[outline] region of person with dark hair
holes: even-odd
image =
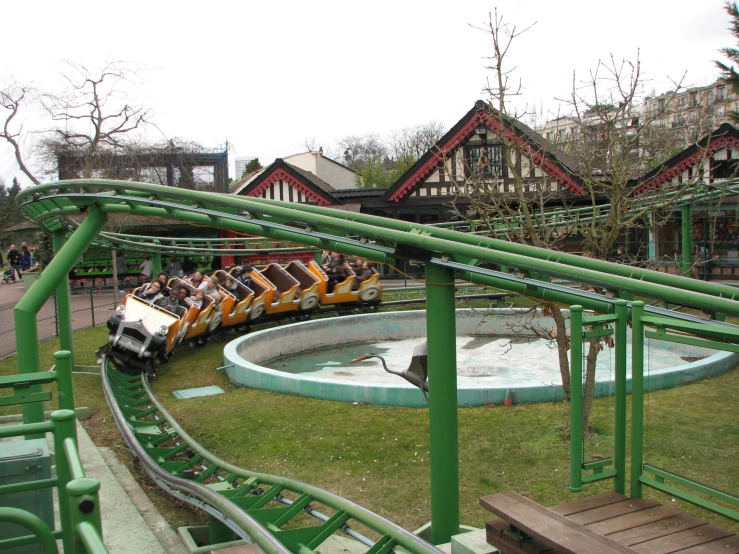
[[[17,274],[18,278],[22,278],[22,269],[20,263],[20,252],[16,249],[15,244],[11,244],[10,249],[7,255],[8,264]]]
[[[191,275],[185,279],[185,282],[190,284],[196,288],[203,288],[207,285],[205,284],[204,277],[201,271],[196,271]]]
[[[192,261],[191,261],[189,257],[185,257],[181,266],[184,275],[187,276],[194,272],[196,268],[196,264]]]
[[[168,274],[174,277],[181,275],[181,267],[179,262],[175,256],[171,256],[167,266],[166,270]]]
[[[116,256],[115,260],[117,276],[120,281],[126,274],[127,268],[124,251],[119,250],[116,252]]]
[[[374,275],[375,271],[371,263],[364,261],[361,264],[360,268],[355,271],[356,275],[353,287],[354,290],[358,290],[361,283],[367,280]]]
[[[157,279],[148,285],[141,287],[136,291],[135,296],[141,299],[149,302],[154,303],[163,297],[162,291],[162,287],[161,283]]]
[[[172,287],[168,296],[164,296],[155,302],[155,305],[159,306],[181,317],[187,310],[187,306],[184,300],[187,296],[187,290],[184,286],[180,289]],[[181,295],[180,290],[184,290],[184,296],[182,303],[180,300]]]
[[[147,255],[144,262],[141,263],[139,267],[141,270],[140,280],[150,280],[152,276],[153,270],[153,263],[151,255]]]

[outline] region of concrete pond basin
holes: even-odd
[[[371,352],[383,356],[391,369],[401,370],[408,367],[414,346],[426,340],[426,311],[374,313],[302,322],[255,332],[231,341],[224,349],[224,366],[229,379],[236,385],[336,401],[399,406],[426,406],[420,391],[400,377],[387,373],[377,357],[351,365],[351,359]],[[539,338],[533,329],[546,332],[554,327],[552,319],[532,310],[503,308],[487,310],[457,310],[457,381],[459,406],[474,406],[503,403],[508,392],[516,403],[551,402],[563,399],[556,348],[553,341]],[[695,381],[727,371],[739,362],[739,355],[651,339],[645,341],[645,390],[657,390]],[[599,355],[596,370],[596,397],[613,395],[615,372],[615,350],[606,348]],[[630,341],[629,335],[627,371],[627,391],[631,388]]]

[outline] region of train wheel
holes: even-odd
[[[256,306],[252,307],[252,309],[249,315],[249,319],[251,320],[255,320],[262,316],[265,312],[265,308],[264,304],[259,304]]]
[[[360,299],[364,302],[368,302],[372,301],[376,299],[380,296],[381,292],[380,288],[376,286],[371,286],[363,289],[360,293]]]
[[[218,311],[211,319],[208,324],[208,331],[211,332],[215,331],[220,325],[222,320],[222,313]]]
[[[299,307],[300,311],[305,311],[310,310],[316,307],[319,301],[319,295],[312,294],[301,299]]]

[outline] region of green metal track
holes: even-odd
[[[51,183],[27,188],[17,198],[24,215],[53,233],[65,233],[81,227],[63,248],[78,255],[84,245],[68,249],[71,242],[93,241],[108,216],[115,213],[164,218],[331,251],[394,265],[400,260],[415,260],[425,264],[429,277],[439,290],[434,291],[437,311],[441,302],[453,307],[453,296],[445,290],[458,278],[539,299],[566,305],[578,304],[601,313],[612,313],[617,298],[630,299],[637,296],[701,310],[708,313],[739,316],[739,289],[430,226],[300,204],[200,192],[148,184],[113,181],[80,180]],[[402,548],[412,552],[440,552],[432,546],[361,507],[309,485],[292,480],[247,471],[227,464],[199,446],[173,421],[152,395],[145,381],[113,371],[106,360],[104,379],[106,397],[123,436],[154,478],[174,494],[208,511],[239,535],[257,543],[266,553],[312,551],[329,537],[342,533],[367,544],[371,554]],[[432,519],[444,524],[444,530],[434,529],[434,541],[445,542],[458,525],[458,504],[443,514],[443,502],[432,503]],[[25,329],[35,330],[35,305],[15,314]],[[439,491],[456,485],[434,471],[432,466],[432,489]],[[49,267],[64,275],[74,262],[58,255]],[[44,273],[34,286],[45,300],[53,274]],[[694,322],[694,317],[668,310],[649,309],[652,314]],[[550,282],[552,278],[589,285],[593,290],[586,291]],[[370,530],[370,541],[345,525],[351,520]],[[151,252],[166,252],[169,245],[141,240]],[[442,453],[435,457],[456,464],[456,450],[447,444],[451,457]],[[489,263],[514,269],[511,273],[485,268]],[[451,422],[449,415],[437,411],[436,421]],[[26,360],[27,372],[36,371],[33,360]],[[429,373],[445,369],[434,361]],[[314,516],[318,517],[318,525],[303,525]],[[453,330],[453,317],[441,327]],[[435,396],[441,392],[431,390],[433,412]]]
[[[311,248],[333,250],[384,263],[395,263],[401,259],[424,260],[434,258],[466,266],[471,271],[484,262],[515,268],[514,274],[527,280],[529,290],[547,290],[551,278],[565,279],[599,288],[608,296],[630,299],[636,295],[714,313],[739,315],[739,289],[723,285],[690,279],[474,235],[378,217],[268,200],[207,193],[146,184],[112,181],[65,181],[27,188],[19,196],[22,210],[28,218],[53,231],[75,228],[70,218],[88,210],[91,205],[98,206],[102,212],[163,217],[301,244]],[[558,301],[565,303],[578,303],[578,297],[565,293]],[[502,289],[517,292],[520,287]],[[158,245],[150,244],[151,250],[156,251]]]
[[[130,376],[119,371],[111,359],[103,360],[103,387],[106,400],[123,437],[151,477],[168,492],[206,511],[248,542],[254,542],[268,554],[291,553],[309,554],[327,541],[339,538],[363,546],[369,554],[385,553],[397,548],[418,554],[442,554],[437,548],[387,520],[354,503],[311,485],[281,476],[268,475],[236,467],[217,457],[202,447],[180,427],[153,395],[144,376]]]
[[[739,194],[739,178],[709,184],[697,183],[694,190],[680,192],[678,198],[673,199],[676,191],[669,194],[645,195],[628,199],[626,213],[637,213],[646,207],[669,202],[669,209],[676,209],[688,205],[692,206]],[[574,229],[595,223],[607,222],[612,208],[611,204],[603,204],[595,207],[591,206],[565,209],[559,208],[548,208],[533,214],[536,225],[542,228],[559,228]],[[470,233],[483,236],[493,236],[497,238],[504,238],[511,232],[518,228],[516,222],[499,218],[491,218],[486,220],[459,221],[431,224],[431,226]]]

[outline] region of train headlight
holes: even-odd
[[[167,335],[169,330],[169,329],[167,326],[163,325],[159,327],[159,333],[163,335]]]
[[[122,316],[125,314],[126,310],[126,308],[124,304],[119,304],[116,308],[116,312],[117,314]]]

